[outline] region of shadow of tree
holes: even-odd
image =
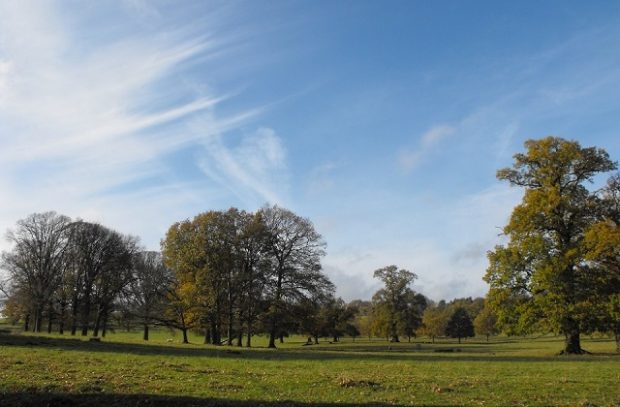
[[[107,341],[97,342],[84,341],[76,338],[64,338],[0,333],[0,346],[43,347],[67,350],[75,350],[99,353],[119,353],[141,355],[186,356],[270,360],[348,360],[405,361],[444,360],[448,361],[510,362],[587,361],[593,357],[604,356],[620,357],[616,354],[593,354],[585,356],[568,357],[548,356],[504,356],[496,347],[490,346],[449,347],[443,346],[423,346],[419,348],[409,348],[384,346],[362,347],[352,347],[340,346],[331,348],[299,349],[290,348],[278,349],[254,348],[250,349],[224,346],[199,348],[174,345],[142,344]]]
[[[259,407],[349,407],[357,406],[366,407],[399,407],[395,404],[371,403],[354,404],[346,403],[320,403],[288,401],[237,400],[210,398],[202,398],[178,396],[165,396],[142,394],[82,394],[29,392],[17,392],[15,393],[0,393],[0,407],[37,407],[41,406],[54,407],[130,406],[151,407]]]

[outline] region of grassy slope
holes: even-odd
[[[437,344],[419,343],[390,345],[383,341],[358,341],[302,347],[300,338],[293,338],[277,350],[199,346],[200,338],[193,337],[194,344],[182,345],[166,331],[154,332],[148,344],[141,342],[139,333],[111,335],[99,344],[60,336],[0,335],[0,405],[30,404],[67,405],[120,404],[135,405],[219,405],[230,401],[235,405],[298,405],[357,405],[364,403],[381,405],[620,405],[620,356],[611,354],[615,344],[608,340],[584,340],[584,347],[595,354],[583,356],[554,356],[562,347],[560,338],[518,339],[497,338],[488,343],[482,340],[469,340],[462,345],[446,341]],[[257,338],[256,345],[265,345],[264,339]]]

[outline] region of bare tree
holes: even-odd
[[[275,206],[262,208],[259,213],[264,223],[267,235],[265,242],[265,251],[271,266],[271,271],[268,282],[268,288],[270,292],[270,307],[268,316],[270,328],[269,348],[275,348],[275,339],[278,332],[279,324],[287,314],[286,301],[302,298],[313,292],[333,290],[333,285],[321,271],[320,259],[325,253],[325,244],[320,234],[318,234],[309,220],[301,217],[286,209]]]
[[[55,291],[62,282],[63,268],[65,266],[64,257],[68,247],[68,227],[71,221],[68,217],[51,212],[33,214],[24,219],[18,221],[16,230],[8,230],[7,239],[13,245],[12,250],[2,253],[2,268],[9,272],[13,286],[27,292],[30,308],[34,317],[34,331],[41,332],[44,309],[50,302]],[[48,318],[52,317],[50,312]]]
[[[73,319],[72,334],[75,334],[78,315],[78,309],[81,309],[80,323],[82,336],[87,336],[94,311],[95,321],[93,325],[95,335],[97,335],[102,323],[105,324],[113,300],[119,294],[121,289],[128,283],[131,276],[132,257],[137,250],[137,238],[122,235],[99,224],[79,221],[73,223],[71,234],[71,266],[74,288],[72,305]]]
[[[164,302],[170,286],[172,277],[171,272],[164,264],[160,253],[151,251],[143,251],[134,256],[133,267],[133,277],[128,286],[127,293],[132,313],[139,318],[143,327],[143,338],[146,342],[149,338],[149,325],[157,322],[157,318],[163,314]]]

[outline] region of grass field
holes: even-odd
[[[562,348],[562,339],[554,337],[526,338],[494,338],[488,343],[482,339],[471,339],[461,344],[447,340],[432,344],[419,340],[413,343],[389,344],[385,341],[345,340],[340,343],[302,346],[303,338],[290,338],[277,349],[204,346],[199,337],[192,337],[193,344],[184,345],[168,331],[154,331],[148,344],[141,341],[140,332],[112,334],[99,343],[58,335],[9,334],[4,328],[0,338],[0,406],[38,405],[59,406],[71,405],[208,406],[214,405],[263,406],[443,405],[531,405],[620,406],[620,355],[613,354],[614,344],[611,340],[584,338],[584,347],[593,354],[581,356],[556,356]],[[257,347],[266,345],[264,338],[256,338]]]

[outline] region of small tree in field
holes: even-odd
[[[374,309],[383,311],[375,314],[382,315],[385,320],[384,327],[388,334],[391,342],[399,342],[399,326],[402,326],[408,306],[407,299],[416,295],[409,287],[417,276],[413,273],[407,270],[399,269],[393,265],[376,270],[373,276],[383,281],[385,287],[376,292],[373,297]],[[416,312],[417,308],[410,311]]]
[[[464,308],[458,307],[454,312],[450,319],[448,321],[446,328],[446,334],[451,337],[458,338],[458,342],[461,343],[461,338],[474,336],[474,328],[470,316]]]
[[[442,336],[445,334],[447,324],[449,317],[447,309],[434,306],[432,307],[428,307],[424,312],[422,319],[422,326],[421,333],[430,337],[433,343],[435,342],[435,338]]]
[[[498,334],[499,330],[497,326],[497,318],[493,311],[490,308],[486,307],[475,317],[474,322],[474,329],[477,335],[485,335],[488,343],[489,340],[489,336]]]

